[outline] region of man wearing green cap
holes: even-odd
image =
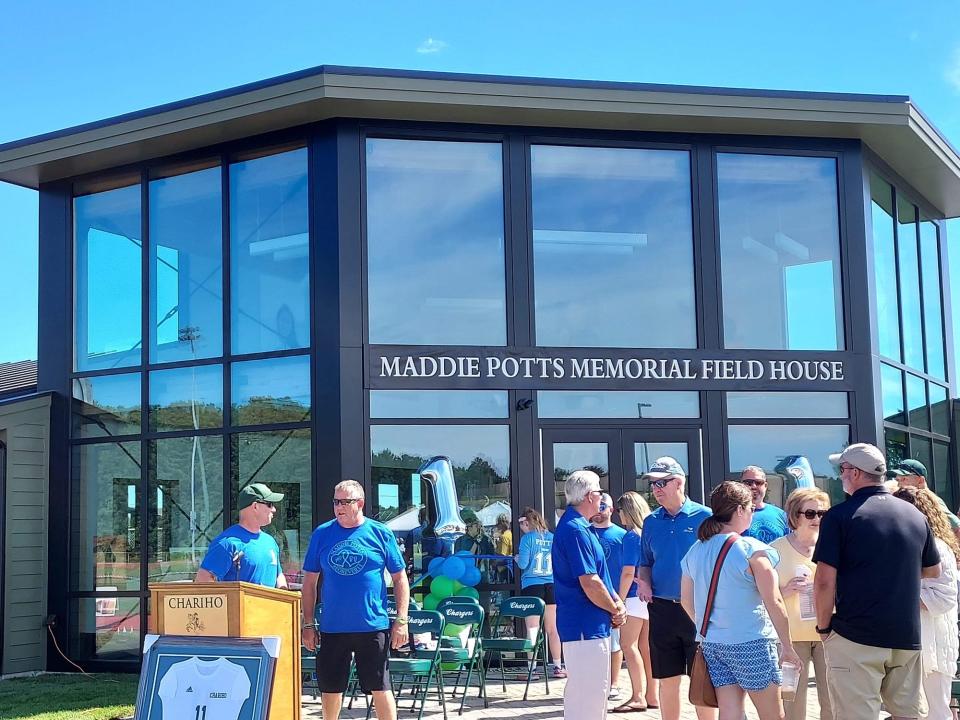
[[[238,495],[239,522],[225,530],[212,541],[196,575],[195,582],[243,581],[271,587],[286,588],[287,584],[279,561],[280,551],[276,541],[267,533],[260,530],[272,522],[276,509],[276,504],[283,500],[284,494],[274,492],[263,483],[254,483],[244,487]]]
[[[901,487],[913,487],[923,489],[930,489],[926,481],[927,469],[920,461],[913,459],[907,459],[901,461],[896,467],[886,473],[887,477],[896,480]],[[950,511],[943,499],[939,495],[933,494],[942,510],[946,513],[950,526],[954,533],[960,540],[960,518]]]

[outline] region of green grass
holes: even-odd
[[[78,674],[54,674],[27,678],[14,678],[0,681],[0,720],[112,720],[133,716],[138,679],[136,674],[98,674],[88,678]]]

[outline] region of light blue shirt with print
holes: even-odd
[[[771,547],[753,538],[741,538],[731,547],[722,567],[706,637],[707,642],[733,645],[763,639],[776,639],[776,634],[752,575],[749,571],[749,560],[756,553],[764,551],[774,567],[779,563],[779,554]],[[699,641],[704,639],[700,634],[707,595],[717,557],[729,534],[720,533],[705,541],[697,541],[681,561],[682,574],[693,579],[696,622]]]
[[[521,536],[517,564],[522,571],[521,588],[526,588],[531,586],[549,584],[553,583],[552,559],[551,554],[554,535],[548,531],[530,531]]]

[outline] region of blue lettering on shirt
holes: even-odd
[[[790,532],[786,514],[782,509],[767,502],[763,508],[755,510],[750,527],[740,535],[754,538],[766,544],[786,535]]]
[[[612,596],[614,592],[603,551],[597,538],[590,530],[589,523],[573,507],[569,506],[557,525],[552,550],[555,595],[557,602],[557,627],[562,642],[609,637],[611,628],[611,617],[608,611],[597,606],[588,598],[580,585],[580,576],[598,574]]]
[[[680,600],[681,569],[680,562],[690,548],[697,540],[697,532],[701,523],[712,514],[710,509],[687,498],[675,516],[671,515],[662,507],[658,508],[644,520],[639,566],[651,568],[652,590],[655,597],[673,600]]]
[[[218,535],[212,542],[201,564],[201,568],[209,572],[219,581],[227,582],[238,581],[248,582],[270,587],[276,587],[277,579],[281,571],[279,556],[279,547],[274,538],[264,531],[253,533],[239,525],[233,525]],[[233,558],[242,551],[242,556],[237,563]]]
[[[403,570],[404,565],[395,536],[384,524],[366,518],[362,524],[354,528],[344,528],[334,519],[317,527],[312,534],[303,567],[306,572],[322,572],[320,630],[329,633],[370,632],[390,628],[387,610],[387,588],[384,576],[384,569],[392,574]]]
[[[554,582],[552,566],[552,548],[554,540],[554,534],[548,531],[543,532],[531,531],[522,535],[519,544],[517,565],[522,570],[521,588],[526,588],[531,586],[549,584]]]

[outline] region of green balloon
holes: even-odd
[[[448,624],[444,626],[443,635],[449,637],[456,637],[460,635],[468,626],[452,624]]]
[[[438,597],[431,593],[424,598],[422,605],[425,610],[436,610],[439,603],[443,598]]]
[[[475,588],[471,587],[463,587],[455,592],[456,595],[462,597],[470,597],[476,600],[479,600],[479,592]]]
[[[454,582],[449,577],[441,576],[433,579],[431,583],[431,594],[442,599],[454,594]]]
[[[465,585],[458,580],[454,580],[453,582],[454,594],[458,593],[461,589],[465,587]]]

